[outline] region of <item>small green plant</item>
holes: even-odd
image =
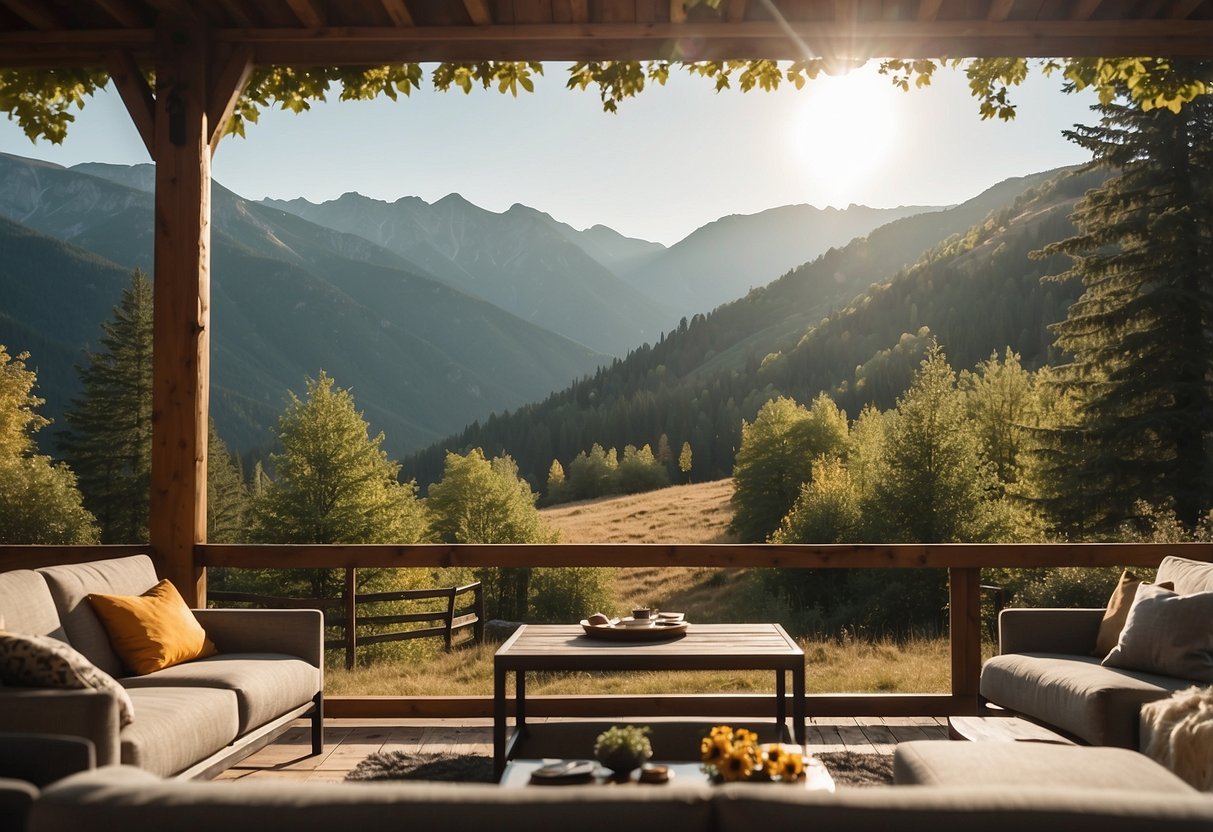
[[[652,757],[652,748],[649,738],[650,728],[646,726],[629,726],[612,726],[598,736],[594,748],[594,756],[603,765],[617,774],[625,774],[640,766]]]

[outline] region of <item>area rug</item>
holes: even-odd
[[[372,753],[347,774],[347,781],[388,781],[409,780],[493,783],[493,762],[490,757],[479,755],[416,754],[400,751]],[[865,754],[843,751],[815,755],[824,763],[839,787],[861,787],[889,785],[893,782],[891,755]]]

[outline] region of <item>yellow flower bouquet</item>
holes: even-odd
[[[742,781],[765,782],[803,783],[806,777],[804,756],[799,752],[786,749],[778,743],[760,744],[755,733],[746,729],[734,729],[727,725],[714,726],[701,743],[701,758],[703,769],[715,780],[730,782]]]

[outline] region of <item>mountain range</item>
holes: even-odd
[[[399,457],[467,424],[541,398],[646,342],[660,342],[694,306],[663,301],[656,274],[694,286],[672,263],[691,263],[703,269],[704,294],[688,290],[697,301],[725,290],[727,272],[741,288],[761,279],[743,269],[747,236],[762,249],[749,248],[749,259],[770,263],[810,258],[843,227],[865,228],[889,213],[870,209],[819,212],[800,206],[712,223],[674,247],[628,238],[602,225],[580,231],[522,204],[496,215],[452,195],[432,205],[411,197],[390,204],[351,194],[329,203],[250,201],[215,183],[212,190],[212,413],[226,442],[239,451],[263,450],[273,443],[273,425],[292,391],[324,369],[353,394],[375,431],[384,430],[388,452]],[[86,164],[69,168],[0,153],[0,281],[0,341],[14,351],[30,350],[48,415],[57,420],[78,389],[77,366],[98,342],[101,322],[109,316],[133,267],[151,271],[153,167]],[[818,234],[814,224],[824,216],[828,229]]]
[[[896,220],[827,253],[707,315],[697,315],[656,344],[646,345],[547,399],[472,426],[405,460],[405,472],[424,486],[438,478],[445,451],[481,447],[488,454],[510,453],[533,485],[542,489],[553,458],[565,464],[595,443],[614,448],[649,443],[656,448],[663,433],[672,449],[691,442],[696,481],[730,475],[743,420],[752,420],[763,402],[782,394],[806,403],[824,390],[854,418],[865,405],[889,408],[907,387],[928,344],[937,339],[955,368],[965,368],[1011,347],[1029,368],[1046,364],[1052,353],[1051,323],[1061,319],[1081,288],[1075,283],[1042,282],[1041,277],[1065,270],[1061,258],[1036,259],[1030,253],[1075,231],[1069,217],[1075,201],[1107,173],[1063,169],[1005,181],[959,206]]]

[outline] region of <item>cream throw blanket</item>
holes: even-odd
[[[1144,752],[1198,790],[1213,791],[1213,687],[1192,687],[1175,693],[1169,698],[1146,704],[1141,709],[1141,739]]]

